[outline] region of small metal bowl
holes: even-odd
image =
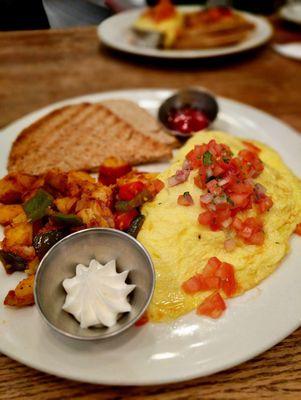
[[[168,118],[171,112],[182,108],[186,106],[202,111],[207,117],[211,125],[216,118],[218,114],[219,110],[218,104],[214,96],[210,93],[204,90],[196,88],[187,88],[189,89],[184,89],[177,92],[173,95],[165,100],[161,105],[158,111],[158,118],[161,123],[167,131],[171,134],[180,138],[186,139],[193,135],[194,132],[187,134],[174,130],[170,130],[168,123]]]
[[[93,228],[71,234],[52,247],[42,260],[36,274],[34,292],[36,305],[44,320],[56,331],[71,338],[85,340],[95,340],[108,338],[117,335],[130,327],[142,316],[150,302],[154,290],[155,280],[155,273],[151,258],[147,251],[137,240],[125,233],[114,229],[98,228]],[[132,308],[131,312],[122,314],[115,325],[109,328],[105,327],[95,327],[83,329],[73,316],[62,309],[65,299],[66,293],[62,285],[63,279],[74,277],[77,264],[88,265],[91,259],[95,259],[103,264],[115,258],[118,272],[129,270],[127,282],[137,285],[134,291],[129,295]]]

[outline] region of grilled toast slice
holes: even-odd
[[[155,118],[154,118],[144,109],[135,103],[129,100],[119,99],[110,99],[101,102],[100,104],[104,105],[106,107],[117,116],[118,116],[130,125],[132,126],[132,128],[155,140],[170,146],[174,147],[178,147],[179,143],[176,138],[166,133],[161,127]]]
[[[8,172],[25,172],[31,174],[42,174],[55,167],[64,171],[77,170],[95,171],[106,158],[112,156],[120,158],[133,165],[170,159],[172,152],[172,145],[153,139],[153,136],[144,134],[102,104],[95,104],[83,103],[76,105],[69,105],[51,112],[22,131],[14,143],[11,150],[8,163]]]

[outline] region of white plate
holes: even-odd
[[[274,44],[273,47],[275,51],[284,56],[290,58],[298,60],[301,60],[301,42],[293,42],[289,43],[279,44]]]
[[[292,240],[292,251],[277,270],[259,286],[240,297],[228,301],[229,308],[223,317],[216,321],[198,317],[192,313],[170,324],[148,324],[141,328],[134,327],[121,336],[103,342],[85,343],[74,341],[56,334],[43,323],[35,307],[17,310],[2,306],[3,299],[9,289],[14,288],[23,274],[6,275],[3,268],[0,268],[0,350],[5,354],[31,367],[60,376],[87,382],[117,385],[137,385],[175,382],[207,375],[231,367],[251,358],[273,346],[299,327],[301,319],[301,274],[300,269],[301,247],[301,239],[295,236]],[[274,118],[251,107],[232,101],[218,98],[221,110],[216,127],[247,138],[256,138],[271,145],[280,152],[286,163],[301,177],[301,138],[290,128]],[[166,90],[132,90],[90,95],[55,104],[27,116],[10,125],[0,133],[0,177],[6,173],[6,162],[10,146],[20,130],[51,110],[65,104],[87,101],[95,102],[108,98],[124,98],[132,100],[154,113],[161,101],[172,93]]]
[[[142,11],[141,9],[133,9],[117,14],[107,19],[98,26],[98,35],[101,41],[108,46],[118,50],[138,55],[148,56],[160,58],[175,58],[182,59],[205,58],[220,56],[237,53],[257,47],[265,43],[271,38],[273,31],[271,26],[265,18],[252,15],[248,13],[242,13],[249,21],[255,24],[255,30],[249,35],[247,39],[238,44],[230,46],[209,49],[199,50],[164,50],[139,47],[131,43],[134,34],[131,31],[131,27]],[[182,7],[186,11],[189,7]]]
[[[297,2],[289,4],[288,4],[282,7],[279,12],[280,17],[290,22],[296,23],[297,24],[301,24],[301,4]]]

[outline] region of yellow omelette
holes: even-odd
[[[203,211],[199,199],[203,193],[194,183],[193,179],[197,172],[192,171],[187,181],[173,187],[168,186],[167,181],[182,165],[186,155],[197,144],[207,143],[213,138],[219,143],[227,144],[235,155],[245,147],[240,139],[223,132],[209,131],[196,134],[178,151],[169,168],[157,177],[165,183],[165,187],[157,196],[153,202],[144,205],[142,211],[146,218],[137,239],[145,246],[150,253],[154,263],[156,274],[156,283],[155,292],[148,311],[150,320],[154,322],[165,322],[173,320],[197,307],[211,292],[200,292],[194,295],[185,294],[181,288],[182,283],[194,275],[202,271],[209,258],[216,256],[222,261],[232,264],[235,269],[235,275],[238,286],[237,296],[252,288],[272,273],[289,250],[289,239],[301,219],[301,182],[284,163],[278,153],[260,142],[251,141],[262,150],[259,155],[264,164],[264,171],[255,181],[260,183],[267,189],[267,193],[273,200],[273,206],[263,217],[265,240],[263,246],[249,245],[239,240],[233,252],[227,252],[224,247],[225,233],[221,231],[214,232],[198,223],[198,215]],[[177,204],[178,195],[189,191],[194,200],[194,206],[184,207]],[[255,210],[249,210],[243,213],[247,216],[254,216]]]

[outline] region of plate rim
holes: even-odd
[[[286,4],[282,6],[278,12],[279,17],[288,22],[289,22],[293,23],[297,25],[301,25],[301,15],[299,19],[298,18],[294,18],[293,14],[290,13],[289,10],[292,6],[292,4]],[[301,5],[300,8],[301,10]]]
[[[135,15],[146,9],[145,7],[141,8],[138,8],[127,10],[114,15],[101,22],[97,27],[97,34],[100,41],[108,47],[122,52],[138,56],[143,56],[149,58],[186,60],[184,59],[202,59],[220,57],[247,51],[260,47],[269,42],[273,35],[274,30],[273,26],[265,17],[256,15],[246,12],[236,10],[236,12],[240,13],[257,25],[265,26],[267,31],[265,36],[258,38],[255,43],[247,43],[242,49],[237,45],[209,49],[191,50],[166,50],[142,48],[129,45],[125,46],[109,39],[104,33],[106,28],[117,20],[128,15]],[[179,9],[195,9],[197,6],[180,6]],[[201,6],[196,8],[202,8]]]
[[[89,379],[81,377],[81,372],[73,373],[68,372],[58,373],[53,369],[46,367],[41,368],[38,362],[28,362],[25,357],[15,355],[13,351],[6,351],[1,349],[1,353],[27,366],[52,375],[82,382],[87,382],[95,384],[126,386],[131,386],[164,385],[181,382],[207,376],[229,369],[255,357],[271,348],[288,336],[293,332],[301,325],[301,321],[297,321],[295,325],[286,330],[286,333],[276,337],[274,340],[258,348],[256,352],[250,352],[231,362],[225,363],[218,368],[213,367],[204,374],[197,373],[188,373],[177,378],[167,378],[152,380],[152,381],[139,379],[138,382],[133,379],[127,379],[127,382],[119,381],[115,377],[110,380],[106,378],[105,382],[95,379]],[[129,91],[133,95],[138,92],[141,94],[146,93],[156,93],[162,95],[168,95],[176,89],[164,88],[139,88],[141,89],[118,90],[108,91],[88,94],[74,97],[50,104],[25,115],[10,123],[0,130],[0,142],[7,131],[13,129],[16,124],[24,124],[28,119],[35,118],[39,118],[39,114],[48,112],[52,109],[74,102],[87,101],[88,97],[92,97],[91,101],[98,96],[102,97],[117,96],[121,94],[128,96]],[[300,141],[300,136],[296,130],[281,120],[267,113],[247,104],[230,99],[221,96],[217,96],[219,100],[223,100],[230,104],[242,106],[258,113],[263,117],[267,118],[281,125],[290,130],[293,135]],[[15,132],[16,136],[20,132]]]
[[[46,367],[41,368],[37,362],[31,362],[31,364],[23,361],[22,357],[11,356],[9,351],[3,351],[2,349],[0,353],[11,359],[18,362],[22,365],[36,370],[36,371],[48,374],[62,379],[66,379],[88,384],[93,384],[97,385],[126,387],[133,386],[140,387],[162,385],[171,385],[208,377],[222,372],[226,372],[246,362],[251,361],[260,355],[271,349],[288,337],[301,326],[301,321],[292,329],[290,329],[284,337],[279,337],[269,344],[261,347],[258,352],[247,355],[238,359],[234,362],[229,362],[218,368],[213,367],[204,374],[198,374],[198,373],[183,375],[180,377],[175,379],[165,378],[153,380],[151,384],[149,380],[144,381],[139,379],[138,383],[135,379],[126,379],[129,382],[119,381],[115,378],[106,379],[106,382],[95,379],[82,378],[80,373],[72,373],[64,372],[59,374],[50,368]]]
[[[2,133],[6,133],[5,131],[12,129],[16,125],[23,124],[27,119],[40,118],[39,115],[43,115],[51,111],[69,104],[75,104],[82,101],[95,102],[103,100],[93,100],[95,98],[100,96],[103,97],[122,95],[129,93],[133,94],[137,93],[157,93],[163,96],[169,96],[173,93],[181,89],[180,87],[176,88],[168,87],[141,87],[139,88],[126,88],[120,89],[89,93],[82,95],[70,97],[60,100],[54,102],[42,107],[40,107],[30,112],[23,115],[0,128],[0,142],[2,138]],[[275,123],[280,124],[287,129],[290,129],[292,134],[299,140],[301,132],[298,133],[297,129],[285,122],[281,119],[267,112],[249,104],[224,96],[216,95],[216,98],[223,101],[236,106],[241,106],[259,114],[263,117],[269,119]],[[208,90],[205,86],[193,86],[197,88]],[[92,100],[89,100],[90,97]]]

